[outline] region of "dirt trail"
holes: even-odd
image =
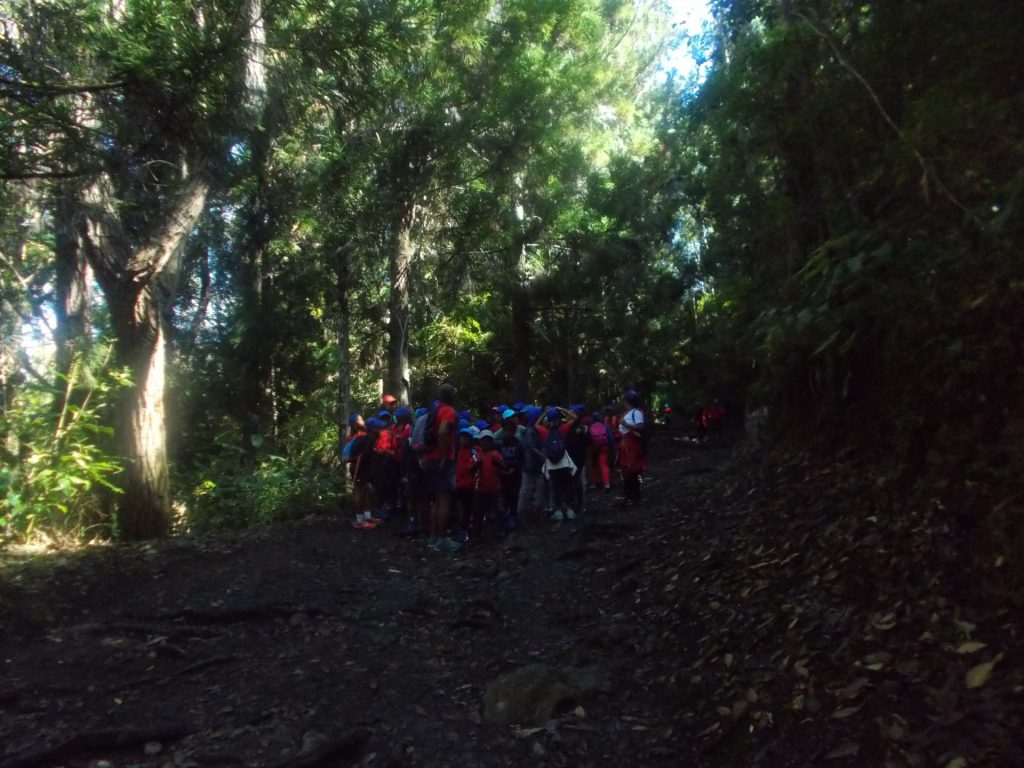
[[[357,532],[346,521],[317,519],[235,535],[91,551],[25,567],[0,569],[0,659],[0,765],[495,766],[532,764],[555,766],[677,765],[694,750],[676,719],[678,694],[665,672],[679,660],[666,657],[665,626],[652,625],[648,587],[678,536],[688,498],[705,488],[728,457],[724,450],[689,449],[675,437],[660,437],[642,507],[622,510],[612,497],[590,495],[590,508],[578,526],[546,526],[446,555],[427,550],[424,541],[400,537],[397,521],[392,528]],[[547,723],[532,727],[491,724],[481,710],[487,685],[503,674],[532,664],[599,670],[604,682],[595,690],[563,700]]]

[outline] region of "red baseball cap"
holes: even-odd
[[[382,400],[382,404],[387,404],[396,403],[397,399],[391,394],[385,394]]]

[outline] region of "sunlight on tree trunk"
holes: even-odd
[[[409,381],[410,377],[409,354],[409,274],[413,253],[412,231],[413,215],[411,209],[397,223],[392,247],[390,268],[391,280],[389,331],[387,391],[406,405],[409,401]]]
[[[130,368],[134,377],[132,384],[120,400],[116,422],[118,451],[125,463],[121,483],[123,491],[118,508],[118,521],[123,538],[134,540],[157,538],[166,535],[170,531],[171,511],[166,448],[166,432],[164,400],[166,350],[160,309],[147,290],[136,297],[130,310],[131,322],[118,324],[116,348],[120,362]]]

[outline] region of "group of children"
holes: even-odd
[[[431,407],[411,410],[387,394],[378,413],[368,420],[355,413],[349,418],[349,436],[341,452],[353,479],[357,528],[373,528],[396,513],[408,511],[410,535],[429,530],[429,546],[440,551],[454,551],[492,528],[500,536],[519,527],[547,521],[575,521],[585,508],[586,489],[611,490],[613,467],[621,473],[626,504],[636,504],[646,463],[647,425],[637,392],[626,392],[623,407],[608,406],[603,413],[588,413],[584,405],[542,407],[521,403],[494,406],[485,417],[477,418],[469,411],[455,412],[455,388],[445,384]]]

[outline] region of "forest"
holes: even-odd
[[[657,731],[701,748],[645,746],[637,765],[671,764],[682,753],[706,765],[943,765],[1011,765],[1020,757],[1020,593],[1024,580],[1024,46],[1024,4],[991,0],[709,0],[699,31],[680,23],[678,2],[633,0],[0,0],[0,549],[13,553],[0,570],[33,572],[28,554],[126,547],[119,559],[182,541],[215,548],[285,529],[315,551],[311,520],[349,519],[353,491],[341,453],[353,413],[373,416],[386,393],[408,408],[431,404],[443,382],[457,386],[460,411],[516,402],[603,409],[635,390],[649,414],[673,413],[671,425],[654,428],[650,498],[659,558],[635,600],[667,627],[697,627],[696,609],[644,604],[639,594],[675,599],[663,569],[686,562],[709,573],[690,603],[731,604],[715,586],[733,552],[749,568],[813,568],[787,548],[799,540],[823,546],[813,583],[848,587],[813,623],[826,638],[794,640],[770,662],[822,653],[853,619],[836,617],[868,592],[895,602],[872,608],[868,634],[913,615],[952,617],[949,640],[923,618],[913,637],[932,636],[935,664],[889,697],[894,702],[927,685],[941,709],[892,721],[888,704],[834,713],[830,728],[864,720],[875,735],[828,742],[820,729],[797,763],[783,757],[803,725],[776,729],[762,688],[738,685],[720,727],[696,718]],[[534,732],[518,740],[549,765],[620,764],[632,741],[558,757]],[[618,518],[581,529],[588,543],[551,556],[576,568],[635,522]],[[726,444],[693,439],[701,404],[721,399],[728,411]],[[775,693],[790,718],[825,694],[797,662],[800,692]],[[1002,630],[982,643],[962,626],[972,604]],[[330,616],[289,602],[284,629]],[[658,640],[660,653],[693,654],[682,635]],[[885,586],[863,584],[857,567],[875,559]],[[639,567],[622,552],[611,594]],[[964,741],[949,741],[973,718],[988,724]],[[679,678],[709,687],[712,674],[693,667]],[[0,606],[20,606],[11,584],[0,584]],[[831,679],[853,708],[862,689]],[[719,659],[725,647],[709,639],[701,652]],[[743,660],[732,650],[724,667],[738,675]],[[995,671],[1006,671],[996,694],[986,685]],[[335,757],[356,742],[326,742]]]

